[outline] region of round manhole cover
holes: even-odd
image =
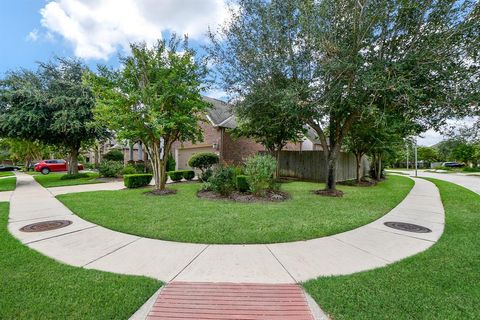
[[[27,225],[21,228],[20,227],[20,231],[27,232],[40,232],[58,229],[61,228],[68,226],[73,223],[71,222],[73,221],[65,220],[53,220],[49,221],[45,221]]]
[[[384,225],[394,229],[405,231],[419,233],[428,233],[433,231],[430,229],[419,225],[401,222],[385,222]]]

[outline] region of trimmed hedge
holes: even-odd
[[[237,189],[241,192],[248,192],[250,189],[248,182],[248,177],[245,175],[237,175],[236,178],[236,183]]]
[[[183,176],[184,179],[188,180],[192,180],[195,176],[195,174],[193,170],[182,170]]]
[[[151,174],[126,174],[128,175],[124,175],[124,185],[128,188],[137,188],[149,185],[152,179],[153,175]]]
[[[176,181],[181,181],[181,180],[183,177],[183,171],[169,171],[167,173],[171,180]]]

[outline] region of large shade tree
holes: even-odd
[[[439,126],[447,117],[461,112],[470,104],[478,88],[471,83],[478,71],[478,66],[469,62],[473,54],[470,33],[480,21],[474,17],[478,14],[478,3],[471,1],[322,0],[238,0],[232,8],[232,19],[217,31],[211,33],[212,45],[209,51],[217,66],[221,83],[225,89],[240,97],[248,96],[255,85],[273,73],[277,73],[297,84],[299,95],[306,98],[298,106],[298,111],[304,113],[306,105],[310,109],[305,120],[316,132],[326,153],[327,189],[335,189],[337,160],[345,139],[351,128],[364,114],[386,110],[424,127]]]
[[[196,141],[202,139],[202,132],[198,122],[203,120],[205,111],[210,106],[202,98],[201,93],[205,88],[205,79],[207,75],[206,64],[196,58],[195,51],[190,48],[186,38],[182,41],[174,35],[169,41],[161,40],[151,47],[143,43],[130,45],[131,55],[121,58],[122,67],[115,71],[101,66],[97,75],[91,73],[86,80],[93,86],[97,102],[96,114],[99,120],[104,123],[121,138],[133,140],[141,140],[146,149],[153,168],[156,190],[164,190],[167,178],[166,171],[167,159],[174,141]]]
[[[23,70],[10,72],[0,82],[0,136],[31,141],[35,140],[49,145],[53,145],[68,151],[68,170],[70,174],[78,174],[78,156],[82,145],[93,141],[106,135],[106,130],[94,121],[93,110],[95,103],[93,94],[89,87],[84,85],[82,78],[87,69],[80,60],[57,58],[51,62],[41,63],[36,71]]]

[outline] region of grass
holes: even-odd
[[[321,278],[307,282],[304,286],[325,311],[335,319],[480,319],[480,249],[480,239],[478,235],[480,223],[480,196],[462,187],[451,183],[433,179],[428,179],[435,183],[440,191],[446,214],[446,226],[443,236],[433,247],[422,253],[381,269],[345,276]]]
[[[5,191],[11,191],[15,190],[16,186],[16,177],[11,177],[13,178],[6,178],[0,179],[0,192]]]
[[[23,245],[11,236],[7,230],[8,210],[8,202],[0,203],[0,277],[0,319],[127,319],[162,285],[159,281],[144,277],[120,275],[104,272],[68,266],[55,261]]]
[[[10,171],[5,171],[7,172],[0,172],[0,177],[5,177],[14,176],[14,173]]]
[[[281,189],[290,193],[293,199],[278,203],[240,203],[229,201],[200,199],[195,195],[202,185],[198,183],[188,183],[174,184],[169,187],[178,190],[176,195],[160,196],[143,195],[147,189],[135,189],[67,194],[58,197],[65,205],[82,218],[114,230],[151,238],[198,243],[271,243],[310,239],[329,235],[349,230],[368,223],[380,217],[389,211],[405,197],[413,185],[413,181],[403,177],[393,176],[374,187],[359,187],[339,186],[345,193],[343,198],[324,197],[313,194],[312,190],[323,188],[321,184],[302,182],[284,183]]]
[[[52,173],[45,175],[37,174],[39,175],[34,175],[34,179],[44,187],[46,188],[63,186],[67,186],[87,184],[102,183],[103,181],[97,179],[100,175],[97,173],[91,173],[85,173],[88,176],[75,179],[63,179],[61,178],[67,174],[63,173]]]

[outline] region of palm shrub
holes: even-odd
[[[268,189],[274,189],[275,182],[274,178],[274,174],[276,170],[277,163],[274,157],[270,155],[266,154],[257,154],[246,159],[245,164],[245,174],[247,177],[248,184],[250,189],[253,194],[258,195],[264,195]]]

